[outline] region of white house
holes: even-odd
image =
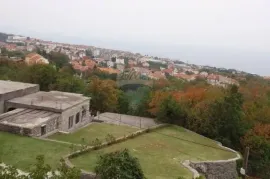
[[[149,67],[150,66],[149,63],[145,62],[141,64],[143,65],[141,66],[145,67]]]
[[[107,65],[110,69],[111,68],[114,66],[114,62],[110,61],[107,61]]]
[[[125,64],[124,59],[122,59],[116,58],[116,64]]]

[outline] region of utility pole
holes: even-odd
[[[121,125],[121,115],[120,113],[120,118],[119,125]]]
[[[241,171],[242,176],[243,174],[243,179],[244,179],[248,178],[246,177],[247,175],[248,163],[249,153],[249,149],[251,148],[247,147],[246,146],[245,150],[243,164],[243,168],[240,169],[245,171],[242,173]]]

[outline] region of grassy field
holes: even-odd
[[[90,144],[91,142],[97,138],[103,141],[104,141],[107,135],[110,134],[117,138],[128,134],[135,131],[139,130],[138,128],[134,128],[127,126],[122,126],[104,123],[94,123],[77,131],[73,133],[69,134],[58,133],[48,137],[49,138],[51,139],[64,141],[78,144],[82,143],[82,139],[83,137],[86,144]]]
[[[68,154],[70,151],[69,145],[61,144],[53,142],[44,141],[28,137],[25,137],[8,133],[0,132],[0,163],[3,162],[24,170],[27,171],[35,161],[37,155],[45,155],[45,162],[52,166],[54,169],[58,166],[60,158],[64,155]]]
[[[191,173],[185,168],[181,164],[182,161],[187,160],[199,161],[206,160],[214,160],[227,159],[237,157],[234,153],[222,150],[214,141],[200,136],[194,133],[187,131],[181,127],[173,126],[163,128],[137,137],[115,145],[85,154],[71,160],[77,167],[90,171],[93,171],[96,164],[97,158],[100,154],[128,148],[134,157],[135,155],[139,160],[145,173],[147,178],[164,179],[175,179],[180,176],[187,178],[191,178]],[[193,142],[184,141],[183,139],[188,140]]]

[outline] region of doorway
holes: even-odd
[[[42,125],[44,126],[41,126],[41,135],[45,135],[46,133],[46,125]]]

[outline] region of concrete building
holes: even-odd
[[[91,122],[91,118],[89,116],[89,112],[90,98],[84,96],[80,94],[70,93],[55,91],[46,92],[40,91],[38,85],[14,82],[4,81],[0,81],[0,99],[1,104],[0,109],[1,109],[0,116],[0,131],[4,131],[23,135],[34,136],[42,136],[49,135],[56,132],[71,132]]]

